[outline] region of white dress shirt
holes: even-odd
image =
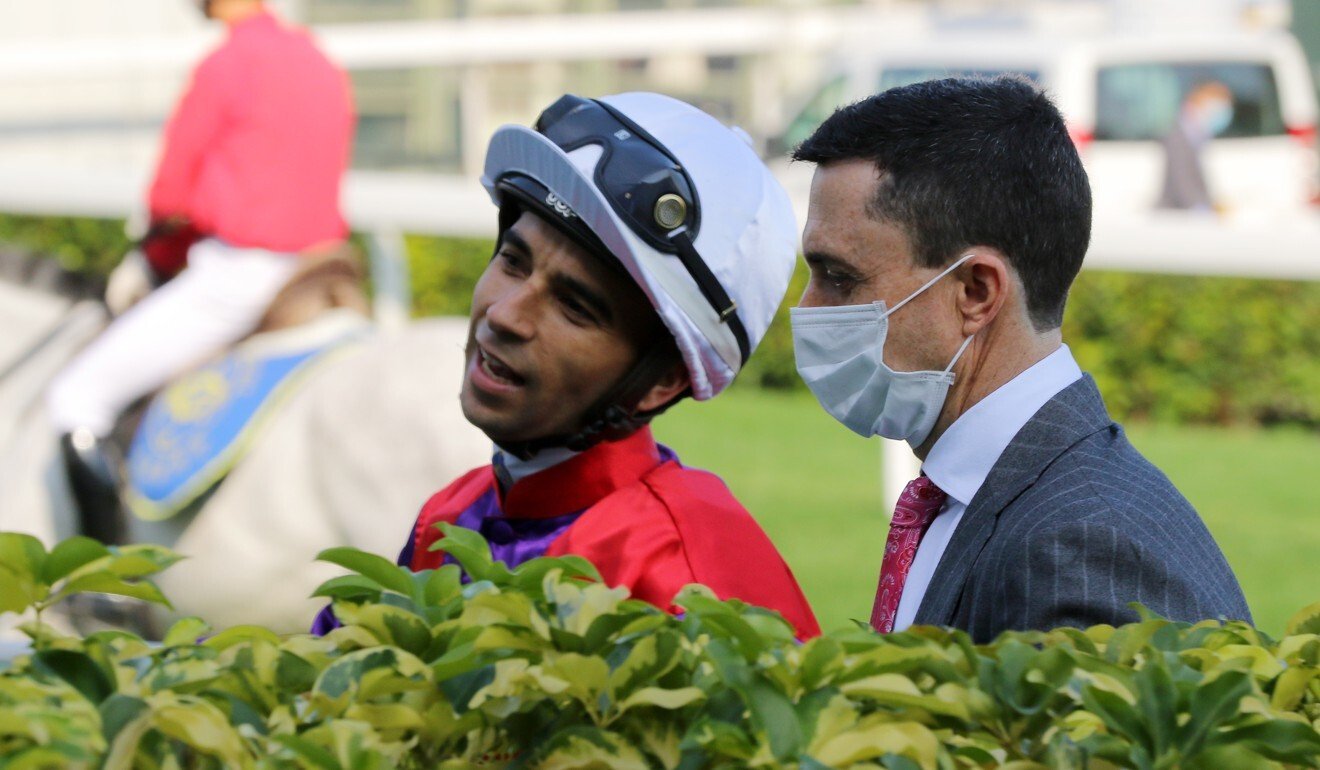
[[[935,443],[922,466],[923,471],[948,497],[921,541],[908,574],[895,618],[894,630],[899,631],[911,625],[940,560],[969,504],[982,486],[994,465],[1016,435],[1044,404],[1083,375],[1066,344],[990,394],[959,417]]]

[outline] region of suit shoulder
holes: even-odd
[[[1134,519],[1181,517],[1199,518],[1191,504],[1165,475],[1130,443],[1121,427],[1116,424],[1088,436],[1064,452],[1042,472],[1039,477],[1010,508],[1038,508],[1038,523],[1064,526],[1081,515],[1096,521],[1130,522]]]

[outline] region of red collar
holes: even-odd
[[[618,441],[602,442],[566,461],[521,479],[502,496],[502,508],[506,516],[517,518],[548,518],[585,510],[617,489],[635,482],[662,462],[660,453],[648,425],[628,436]]]

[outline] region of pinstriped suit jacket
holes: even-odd
[[[1127,623],[1138,619],[1128,604],[1136,601],[1167,618],[1190,621],[1219,618],[1251,620],[1244,596],[1226,560],[1195,510],[1173,485],[1128,442],[1121,427],[1110,419],[1092,377],[1085,375],[1046,403],[1013,439],[970,504],[944,552],[916,614],[915,623],[951,626],[967,630],[977,642],[989,641],[1002,631]]]

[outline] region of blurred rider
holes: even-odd
[[[108,458],[105,441],[122,409],[251,332],[272,300],[296,269],[298,253],[343,241],[347,230],[338,206],[340,182],[349,157],[353,118],[350,90],[345,74],[320,51],[308,33],[281,21],[259,0],[209,0],[200,4],[207,17],[227,24],[227,38],[197,66],[166,128],[161,156],[149,193],[150,227],[141,245],[111,274],[106,300],[117,319],[56,378],[48,394],[49,414],[61,438],[61,452],[86,533],[109,543],[121,537],[115,463]]]
[[[475,287],[461,403],[466,417],[496,443],[495,461],[458,479],[425,503],[398,561],[416,570],[439,567],[446,555],[429,549],[442,535],[435,525],[444,521],[479,531],[490,544],[495,558],[512,567],[542,555],[578,554],[594,563],[607,584],[628,586],[633,596],[672,611],[675,594],[687,583],[704,583],[722,598],[736,598],[780,611],[802,637],[818,635],[818,625],[790,570],[760,527],[716,475],[682,465],[672,450],[655,443],[649,421],[686,396],[708,400],[727,388],[760,341],[784,296],[794,264],[796,231],[789,200],[741,134],[684,102],[656,94],[633,93],[594,99],[564,96],[543,112],[533,130],[518,125],[499,128],[489,144],[483,182],[499,209],[499,237],[494,256]],[[317,631],[332,627],[328,611],[318,619]]]

